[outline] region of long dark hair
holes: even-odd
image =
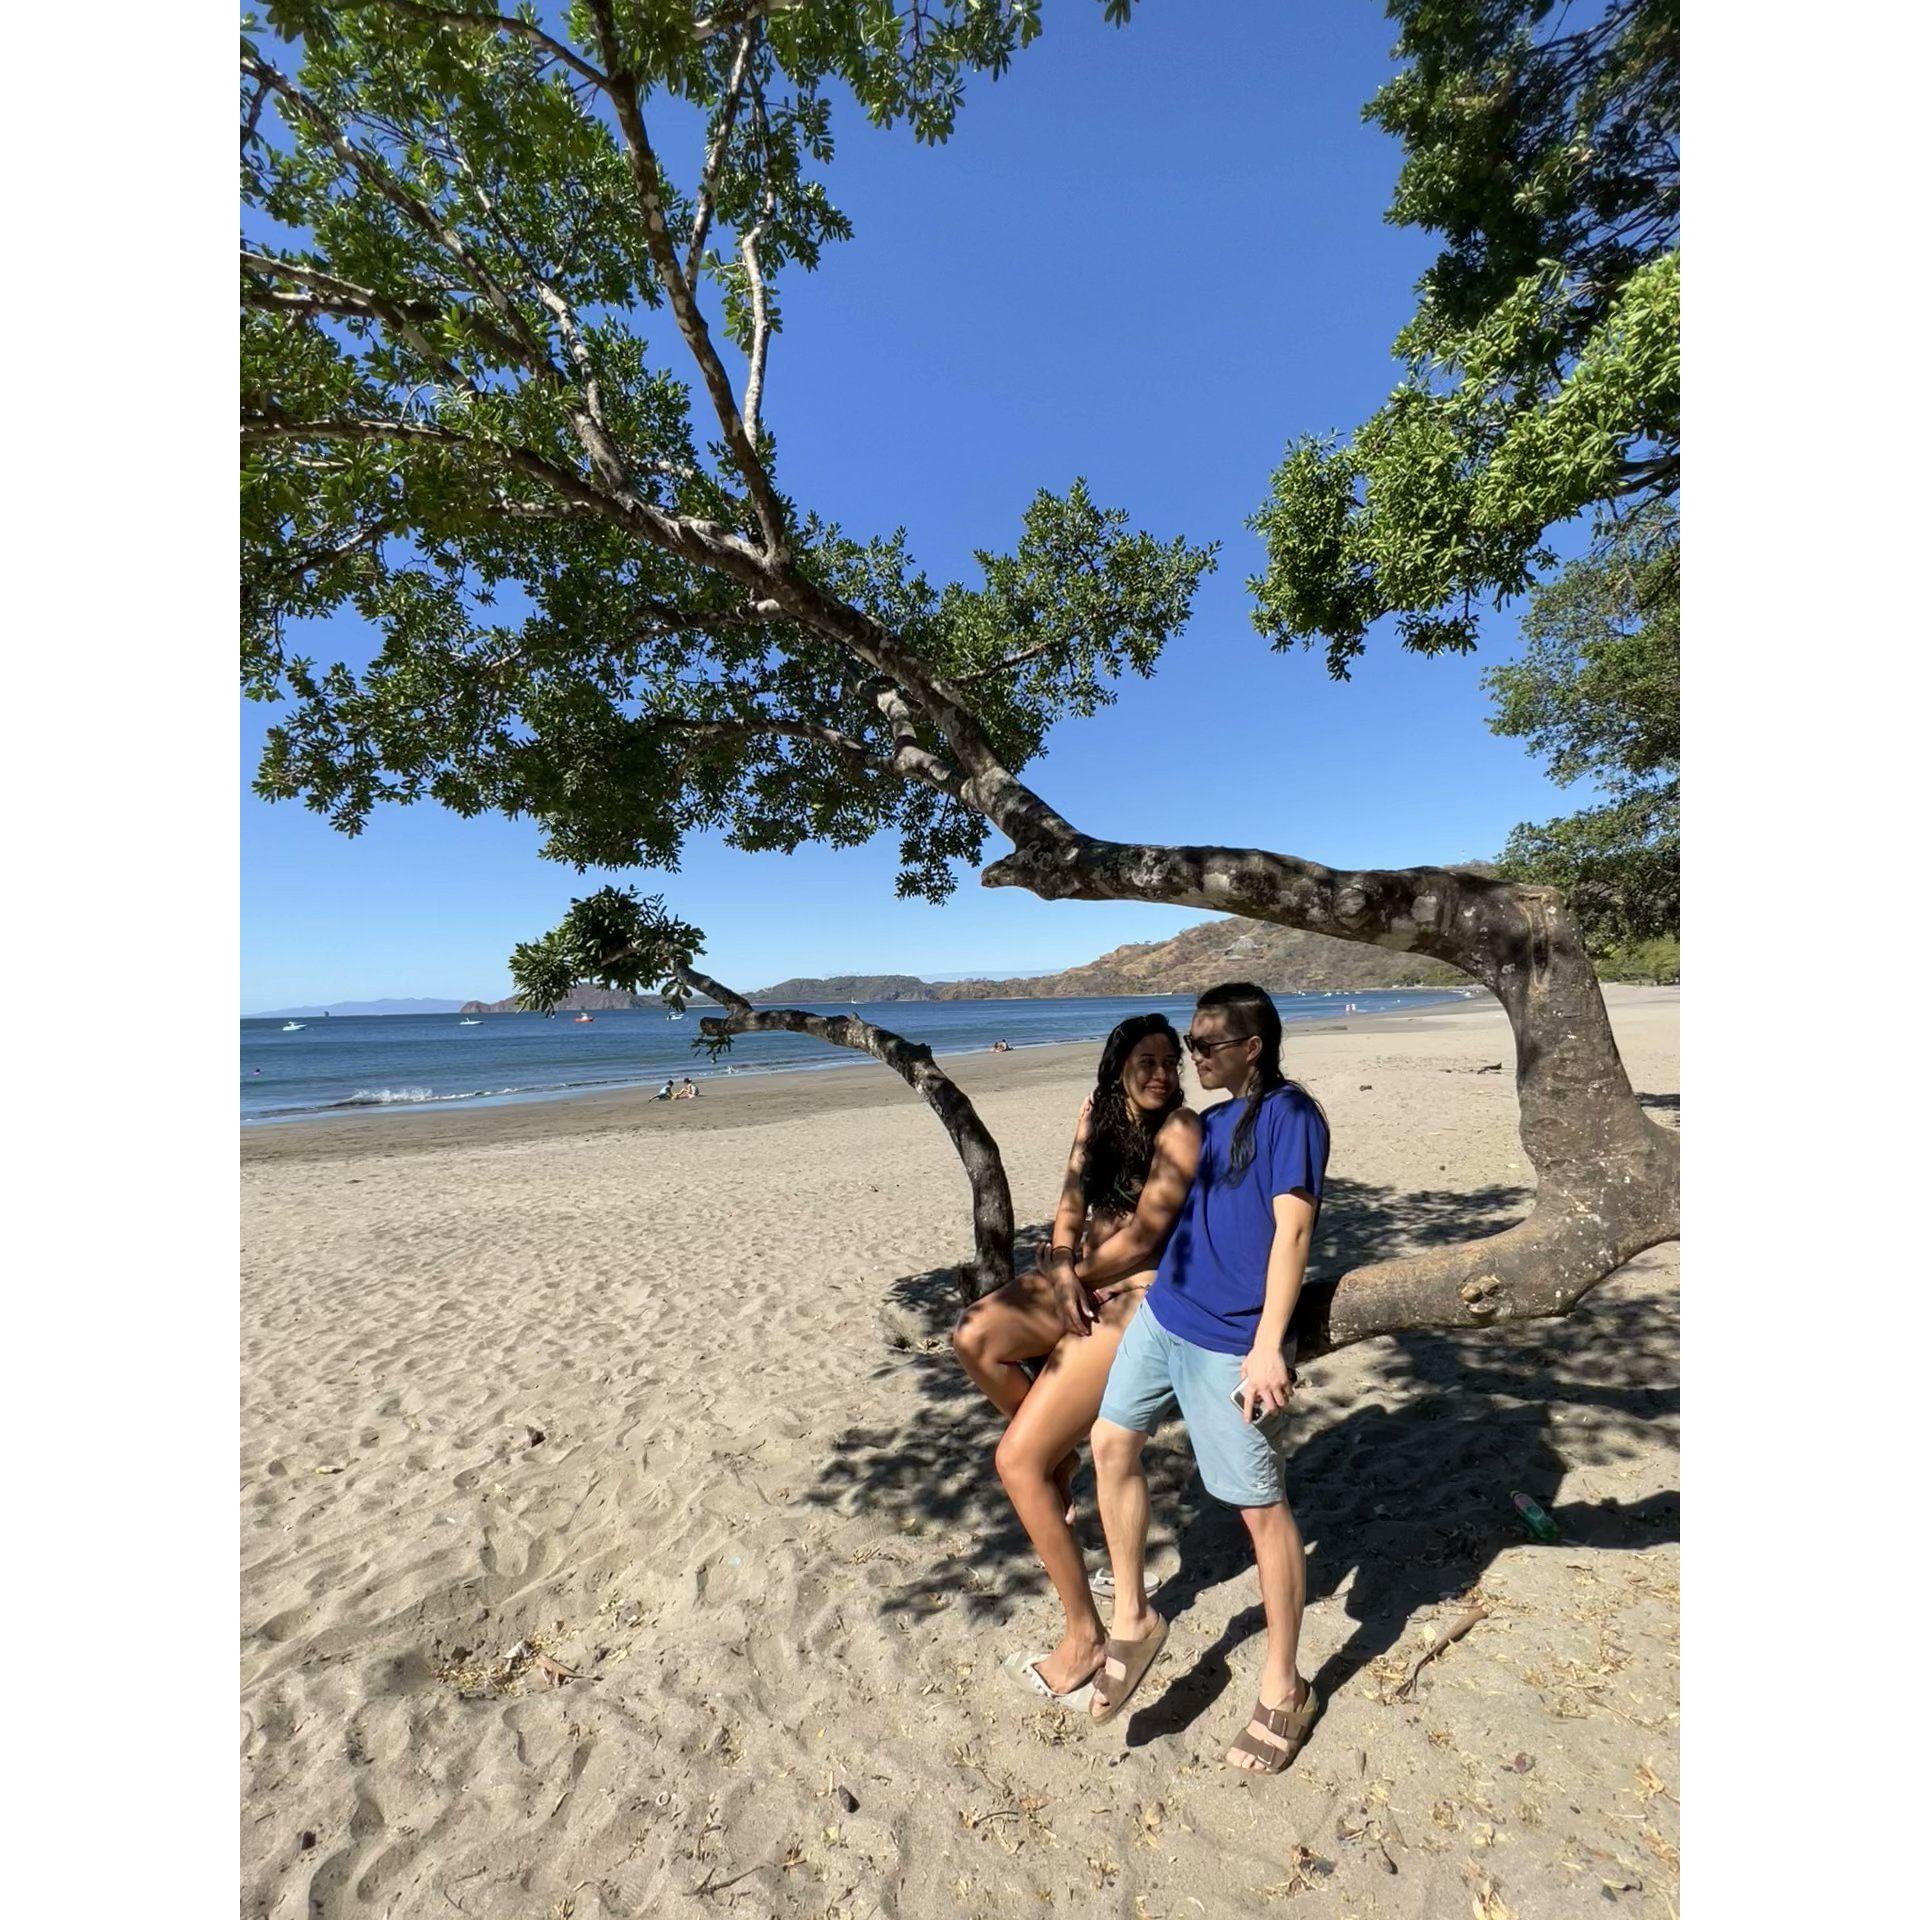
[[[1156,1136],[1168,1116],[1185,1104],[1179,1077],[1179,1037],[1170,1022],[1158,1012],[1128,1017],[1109,1034],[1097,1072],[1081,1178],[1089,1212],[1133,1212],[1150,1170]],[[1135,1117],[1121,1075],[1129,1055],[1145,1038],[1163,1036],[1173,1045],[1175,1058],[1173,1098],[1162,1109]]]
[[[1257,1035],[1262,1040],[1245,1093],[1245,1105],[1231,1140],[1227,1184],[1236,1184],[1253,1162],[1258,1114],[1263,1098],[1288,1083],[1281,1066],[1282,1021],[1268,993],[1255,983],[1235,982],[1209,988],[1196,999],[1196,1011],[1216,1011],[1225,1015],[1231,1039]]]

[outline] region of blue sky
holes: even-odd
[[[1127,681],[1114,708],[1061,729],[1028,780],[1076,824],[1111,837],[1262,845],[1343,866],[1390,866],[1492,855],[1516,821],[1566,812],[1586,795],[1554,788],[1518,743],[1491,736],[1480,674],[1518,650],[1516,610],[1488,619],[1479,656],[1423,661],[1381,634],[1346,686],[1331,683],[1317,654],[1274,655],[1251,628],[1245,582],[1262,555],[1245,524],[1289,438],[1354,426],[1377,406],[1396,376],[1390,348],[1432,241],[1384,223],[1399,153],[1359,112],[1389,71],[1390,28],[1377,8],[1347,0],[1249,6],[1242,0],[1146,0],[1126,30],[1103,27],[1097,0],[1051,0],[1047,32],[996,85],[976,80],[952,142],[931,150],[841,112],[832,189],[856,236],[781,290],[787,330],[774,341],[765,411],[779,441],[782,484],[803,504],[863,535],[906,525],[918,560],[936,577],[971,577],[974,548],[1006,545],[1033,490],[1087,476],[1096,498],[1158,534],[1223,541],[1221,564],[1153,681]],[[540,860],[532,823],[458,819],[430,806],[384,809],[351,841],[302,808],[243,797],[242,1007],[387,996],[505,994],[508,952],[605,879]],[[745,988],[799,973],[1045,969],[1079,963],[1124,941],[1161,938],[1206,916],[1130,903],[1047,903],[966,880],[943,908],[893,898],[891,846],[747,856],[710,837],[689,841],[681,872],[611,876],[658,892],[706,933],[711,970]],[[348,619],[303,637],[320,659],[364,660],[371,637]],[[248,705],[241,715],[243,787],[273,710]]]

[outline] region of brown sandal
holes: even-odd
[[[1169,1629],[1165,1617],[1157,1617],[1154,1625],[1144,1637],[1130,1641],[1109,1636],[1105,1660],[1096,1681],[1088,1716],[1097,1724],[1105,1724],[1111,1721],[1135,1690],[1166,1641]]]
[[[1257,1703],[1247,1729],[1234,1740],[1228,1754],[1244,1754],[1254,1765],[1236,1770],[1267,1774],[1283,1773],[1297,1758],[1322,1711],[1322,1703],[1310,1684],[1305,1702],[1296,1709],[1269,1708]],[[1256,1738],[1250,1731],[1256,1725],[1277,1736],[1284,1746]]]

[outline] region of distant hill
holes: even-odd
[[[929,996],[943,999],[1054,998],[1194,993],[1225,980],[1249,979],[1273,992],[1320,992],[1416,985],[1468,985],[1468,977],[1442,962],[1234,917],[1191,927],[1165,941],[1123,946],[1083,966],[1033,978],[950,982],[929,988]]]
[[[452,1013],[464,1010],[461,1002],[453,999],[416,998],[389,998],[364,1001],[334,1003],[323,1006],[301,1006],[267,1010],[250,1017],[263,1018],[316,1018],[328,1016],[417,1015]]]
[[[924,1002],[951,996],[945,988],[911,975],[887,974],[793,978],[748,994],[748,998],[762,1004],[805,1003],[849,1003]]]

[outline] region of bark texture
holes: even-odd
[[[728,1009],[723,1016],[703,1016],[700,1021],[701,1032],[715,1038],[769,1031],[801,1032],[828,1044],[860,1050],[891,1069],[918,1092],[945,1128],[959,1156],[970,1187],[975,1246],[974,1262],[961,1270],[961,1288],[968,1303],[1013,1278],[1013,1207],[999,1148],[967,1096],[940,1068],[929,1048],[863,1020],[856,1014],[825,1016],[795,1009],[758,1009],[739,994],[687,965],[674,968],[680,982]]]

